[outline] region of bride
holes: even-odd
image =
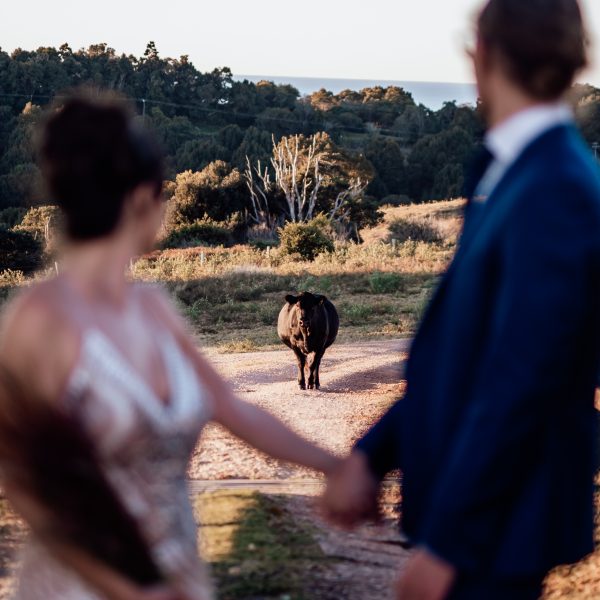
[[[119,600],[209,600],[213,595],[207,570],[197,557],[196,530],[185,481],[187,462],[203,427],[212,420],[266,454],[329,474],[335,467],[338,459],[296,435],[270,414],[239,400],[198,351],[168,297],[155,287],[129,282],[124,274],[132,258],[151,249],[164,214],[162,160],[149,135],[134,122],[117,99],[74,96],[51,114],[45,125],[40,148],[42,170],[54,201],[60,206],[66,218],[66,238],[59,276],[26,288],[6,309],[0,335],[0,365],[41,409],[47,407],[76,425],[64,437],[57,428],[46,428],[53,435],[37,435],[25,417],[23,429],[29,446],[41,445],[46,438],[57,441],[32,453],[27,446],[9,445],[14,458],[1,460],[4,490],[33,530],[21,566],[17,598],[24,600],[88,600],[104,598]],[[109,554],[103,554],[91,543],[77,544],[63,520],[79,518],[78,530],[87,530],[86,539],[115,532],[98,530],[101,514],[112,506],[108,500],[92,509],[104,496],[79,487],[57,489],[63,464],[86,455],[83,450],[57,458],[60,448],[81,431],[89,447],[88,471],[80,469],[84,481],[89,481],[95,464],[115,501],[138,534],[159,577],[151,587],[103,558],[126,543],[126,535],[113,535]],[[18,464],[26,470],[37,464],[38,494],[18,484]],[[19,459],[35,454],[38,462]],[[62,509],[63,522],[52,522]]]

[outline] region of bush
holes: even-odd
[[[207,218],[204,218],[187,225],[180,226],[172,231],[161,241],[161,248],[184,248],[198,246],[228,246],[232,245],[232,237],[230,229],[226,226],[220,223]]]
[[[411,240],[416,242],[435,243],[440,243],[442,239],[441,233],[436,226],[426,219],[411,219],[397,218],[389,223],[390,238],[394,239],[401,243]]]
[[[287,255],[299,254],[304,260],[312,261],[320,254],[334,251],[334,245],[332,228],[325,216],[321,215],[310,221],[305,223],[288,223],[283,227],[278,230],[280,239],[280,245],[282,254]]]
[[[50,235],[53,235],[61,225],[61,212],[59,208],[55,206],[40,206],[28,209],[21,221],[15,228],[16,230],[26,232],[32,235],[35,239],[44,240],[46,236],[46,232],[49,230]]]
[[[3,226],[8,229],[12,228],[20,224],[26,212],[26,208],[16,207],[11,207],[0,210],[0,226]]]
[[[373,308],[367,304],[351,303],[352,304],[345,305],[345,304],[340,307],[340,317],[343,322],[350,325],[364,325],[367,320],[373,315]]]
[[[43,247],[41,242],[35,239],[33,235],[25,231],[13,231],[6,229],[0,229],[0,272],[5,270],[20,271],[27,273],[33,271],[42,265]]]
[[[403,290],[404,286],[404,278],[399,273],[379,272],[375,272],[370,276],[369,281],[371,291],[376,294],[389,294],[398,292]]]
[[[392,206],[396,207],[401,206],[407,206],[411,204],[411,200],[408,196],[404,195],[399,195],[393,194],[387,196],[382,199],[381,204],[383,206]]]

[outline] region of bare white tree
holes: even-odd
[[[349,200],[354,201],[358,199],[364,192],[368,185],[368,182],[362,182],[360,176],[359,178],[351,180],[348,188],[338,193],[331,211],[328,216],[330,221],[342,224],[343,223],[348,221],[350,210]]]
[[[268,167],[262,168],[260,159],[255,167],[251,166],[249,158],[246,155],[246,168],[244,172],[244,178],[250,194],[252,208],[251,217],[255,224],[261,226],[271,229],[273,224],[273,217],[270,210],[268,197],[272,190],[273,185]]]
[[[301,136],[284,137],[277,145],[273,137],[273,156],[271,163],[275,172],[275,182],[284,194],[287,206],[288,217],[293,222],[303,222],[313,219],[319,190],[323,181],[323,176],[320,171],[320,165],[323,158],[323,153],[317,153],[317,137],[313,136],[312,140],[306,151],[306,156],[303,155],[301,144]]]
[[[277,187],[284,195],[286,209],[286,219],[292,222],[306,222],[314,218],[318,199],[324,179],[321,168],[332,164],[332,159],[325,151],[319,151],[318,145],[319,139],[317,134],[305,141],[303,136],[296,135],[282,138],[278,144],[273,136],[273,155],[270,161],[274,172],[274,182],[268,168],[261,165],[260,160],[253,168],[247,156],[244,175],[251,199],[251,219],[258,224],[265,224],[270,228],[276,221],[270,210],[269,199]],[[368,183],[357,178],[350,180],[348,187],[338,194],[327,214],[330,221],[341,226],[347,226],[349,222],[350,204],[364,193]]]

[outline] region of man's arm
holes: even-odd
[[[355,451],[361,451],[366,457],[370,470],[375,477],[382,479],[388,472],[401,467],[399,436],[400,425],[404,408],[403,400],[398,400],[355,446]]]
[[[338,526],[349,529],[364,521],[378,516],[378,498],[380,482],[389,471],[400,467],[399,444],[399,429],[403,404],[401,399],[385,414],[357,444],[354,450],[328,478],[327,486],[321,501],[321,508],[327,519]]]

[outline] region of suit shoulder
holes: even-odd
[[[534,161],[525,171],[523,192],[527,199],[527,205],[534,211],[553,211],[568,218],[587,219],[590,225],[600,226],[600,166],[594,158],[585,143],[577,133],[569,131],[569,135],[564,136],[559,143],[552,144],[538,153]]]

